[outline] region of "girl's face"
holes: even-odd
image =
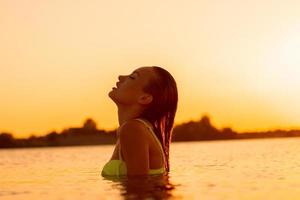
[[[143,89],[148,83],[151,79],[155,78],[155,73],[152,67],[142,67],[135,70],[129,75],[121,75],[117,78],[120,80],[116,83],[116,87],[112,87],[114,88],[109,92],[109,97],[118,105],[145,105],[149,104],[152,100],[152,95],[148,94],[143,91]]]

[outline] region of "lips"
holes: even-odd
[[[118,88],[120,84],[119,82],[116,82],[116,86],[111,89],[115,90],[113,89],[118,89]]]

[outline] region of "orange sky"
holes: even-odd
[[[125,1],[75,1],[67,0],[51,1],[29,0],[25,1],[4,0],[0,2],[0,72],[1,76],[0,83],[1,102],[0,107],[0,131],[12,132],[17,137],[26,137],[32,134],[39,135],[45,134],[53,130],[60,131],[64,128],[81,125],[88,116],[97,122],[99,128],[111,129],[117,126],[116,108],[107,95],[116,82],[118,74],[127,74],[139,66],[154,65],[162,66],[171,72],[177,81],[179,92],[179,105],[175,123],[199,119],[203,114],[208,113],[214,125],[220,128],[230,125],[236,131],[300,128],[300,109],[296,106],[300,101],[300,20],[300,1],[255,0],[251,1],[230,0],[224,1],[219,0],[161,1],[143,1],[139,0]]]

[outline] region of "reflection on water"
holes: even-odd
[[[174,184],[170,183],[168,175],[152,175],[148,176],[139,176],[125,177],[127,176],[120,177],[108,176],[104,177],[105,180],[109,180],[113,182],[112,187],[120,190],[121,194],[124,198],[125,199],[167,199],[173,197],[172,192],[175,188]]]
[[[54,148],[11,149],[0,150],[0,200],[7,200],[63,200],[81,200],[86,199],[90,200],[149,199],[182,199],[233,200],[264,200],[268,199],[277,200],[287,199],[292,200],[298,200],[300,196],[300,138],[279,138],[277,139],[266,139],[219,141],[191,142],[172,143],[170,154],[170,163],[171,171],[166,175],[154,175],[141,178],[113,177],[101,177],[101,170],[110,157],[114,147],[113,145],[99,146],[64,147]]]

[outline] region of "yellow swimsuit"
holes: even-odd
[[[119,152],[118,150],[120,160],[111,160],[106,163],[103,168],[101,174],[103,176],[113,176],[126,175],[127,173],[126,163],[122,160],[121,151],[121,147],[119,142]],[[153,135],[155,139],[159,144],[161,151],[164,156],[163,151],[163,150],[160,142],[155,134],[152,129],[144,120],[138,118],[135,120],[137,120],[143,123],[150,131]],[[165,172],[165,168],[163,167],[156,169],[149,169],[149,174],[151,175],[158,174],[162,174]]]

